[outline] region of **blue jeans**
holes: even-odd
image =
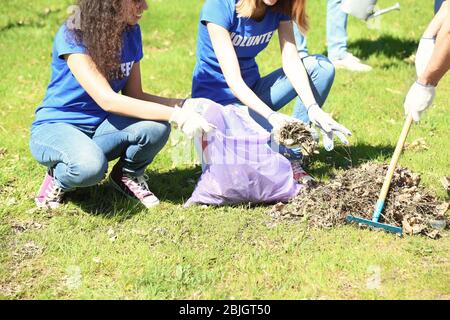
[[[437,13],[442,5],[442,2],[443,4],[444,0],[435,0],[434,5],[434,12]]]
[[[272,110],[277,111],[285,106],[294,99],[297,98],[294,108],[292,116],[306,123],[310,122],[305,105],[303,104],[296,91],[282,69],[281,68],[260,79],[252,89],[259,98],[269,106]],[[333,84],[335,75],[335,70],[333,64],[325,57],[321,55],[314,55],[301,58],[309,76],[311,88],[318,104],[322,107],[326,100]],[[249,113],[255,121],[268,131],[272,131],[272,127],[266,119],[254,111],[249,108]],[[281,146],[280,152],[290,158],[302,158],[299,149],[287,149]]]
[[[69,191],[79,187],[86,187],[96,185],[104,178],[108,167],[108,162],[120,157],[119,165],[123,166],[123,171],[133,176],[139,176],[143,174],[146,168],[167,142],[170,132],[170,124],[163,122],[147,121],[115,115],[110,115],[99,127],[85,126],[75,126],[65,123],[44,124],[32,129],[30,143],[30,149],[33,156],[39,163],[54,170],[54,177],[58,185],[65,191]]]
[[[327,0],[327,38],[328,56],[332,61],[342,59],[347,55],[347,25],[348,15],[341,10],[341,6],[342,0]],[[308,53],[307,43],[306,39],[295,23],[294,26],[294,32],[297,46],[300,56],[306,56]]]

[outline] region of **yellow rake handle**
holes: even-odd
[[[405,142],[411,126],[413,119],[410,113],[407,118],[403,127],[402,131],[392,158],[389,167],[382,189],[380,193],[379,200],[384,202],[387,196],[391,182],[393,176],[400,156],[404,147]]]

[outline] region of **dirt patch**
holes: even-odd
[[[450,177],[442,177],[440,180],[442,185],[446,191],[450,191]]]
[[[33,241],[29,241],[22,246],[16,249],[13,253],[13,257],[15,260],[20,262],[27,259],[31,259],[37,256],[42,254],[44,249],[40,246],[36,244]]]
[[[296,121],[291,121],[293,122],[288,122],[282,127],[274,132],[274,138],[277,143],[285,146],[289,148],[301,148],[305,155],[309,156],[315,153],[318,153],[317,149],[318,145],[317,139],[314,138],[312,128],[300,122]]]
[[[17,234],[20,234],[28,231],[35,230],[39,230],[44,228],[44,225],[35,221],[14,221],[11,226],[13,231]]]
[[[348,170],[337,175],[328,183],[310,183],[308,187],[302,190],[299,195],[288,204],[277,204],[268,213],[273,218],[272,224],[281,221],[303,219],[308,221],[308,226],[312,228],[330,228],[347,223],[345,218],[349,215],[353,215],[368,219],[371,219],[388,167],[387,165],[368,163],[360,167]],[[447,221],[446,213],[449,208],[449,204],[440,202],[431,192],[420,186],[420,176],[404,168],[397,168],[394,175],[384,210],[380,222],[402,227],[405,234],[422,234],[432,238],[438,238]]]

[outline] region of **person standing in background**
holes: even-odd
[[[327,37],[328,57],[336,68],[340,68],[358,72],[366,72],[372,70],[372,67],[361,62],[360,59],[348,52],[348,39],[347,28],[348,14],[344,13],[341,9],[342,0],[327,0],[327,17],[326,21],[327,25]],[[308,55],[307,40],[295,23],[294,25],[294,32],[298,50],[300,55],[302,58]]]
[[[334,80],[334,66],[325,56],[313,55],[301,59],[297,51],[293,29],[294,20],[305,33],[308,27],[305,0],[284,1],[280,0],[206,0],[200,16],[197,46],[197,62],[193,73],[192,98],[207,98],[223,105],[233,104],[248,109],[251,116],[264,128],[269,132],[279,129],[288,121],[301,121],[314,124],[322,132],[325,149],[329,151],[334,147],[334,137],[338,137],[344,144],[348,144],[347,135],[351,135],[350,131],[338,123],[328,114],[321,109],[327,98]],[[278,32],[282,67],[263,77],[261,76],[256,59],[257,55],[267,47],[275,32]],[[302,181],[312,179],[302,168],[302,156],[300,150],[280,148],[278,151],[287,157],[291,162],[295,180]],[[297,98],[299,110],[305,110],[300,119],[294,111],[294,116],[290,117],[278,111]]]

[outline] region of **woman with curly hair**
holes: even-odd
[[[167,142],[170,131],[169,123],[173,123],[190,137],[202,131],[209,132],[214,128],[194,110],[208,101],[204,99],[192,99],[182,100],[155,96],[144,92],[141,84],[140,61],[143,57],[141,33],[138,22],[148,7],[145,0],[79,0],[80,18],[79,29],[73,28],[68,21],[60,28],[55,37],[51,64],[52,74],[44,100],[37,109],[31,131],[30,146],[32,154],[38,162],[49,168],[36,199],[38,207],[56,208],[60,205],[64,194],[77,188],[95,185],[102,180],[107,171],[108,161],[120,158],[108,178],[113,186],[127,196],[140,202],[147,207],[154,207],[160,200],[150,191],[143,172]]]
[[[350,131],[336,122],[321,109],[328,95],[334,80],[334,67],[328,59],[321,55],[308,56],[302,59],[298,55],[294,35],[292,21],[296,22],[304,33],[308,29],[305,0],[206,0],[201,13],[197,46],[197,61],[193,76],[192,96],[208,98],[220,104],[234,104],[247,106],[254,119],[269,131],[280,127],[287,121],[300,120],[314,123],[324,135],[324,143],[327,150],[333,149],[333,136],[337,135],[344,143],[348,143],[344,135],[350,135]],[[258,54],[267,47],[276,30],[278,31],[282,62],[281,68],[264,77],[260,76],[259,69],[255,59]],[[296,180],[310,179],[301,166],[301,156],[300,151],[281,148],[281,152],[290,158]],[[297,97],[301,100],[295,107],[302,110],[294,110],[294,118],[276,112]]]

